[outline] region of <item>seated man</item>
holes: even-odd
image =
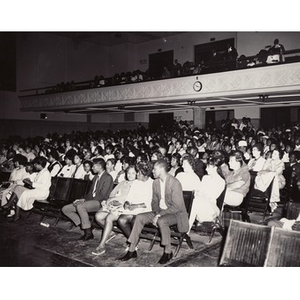
[[[162,159],[160,159],[155,162],[153,172],[155,179],[153,183],[152,210],[151,212],[143,213],[137,215],[134,225],[128,240],[130,244],[129,251],[119,260],[124,261],[137,257],[137,253],[135,249],[138,243],[140,234],[145,224],[150,223],[159,228],[161,235],[161,244],[165,247],[164,252],[159,262],[161,264],[167,263],[173,256],[171,249],[171,241],[170,226],[177,225],[179,232],[187,232],[189,227],[188,216],[184,202],[182,188],[179,181],[168,173],[168,162]]]
[[[88,193],[84,199],[79,199],[75,200],[72,204],[67,205],[62,208],[62,212],[69,218],[73,221],[76,226],[81,225],[84,231],[84,235],[79,239],[85,241],[94,238],[92,231],[88,213],[91,212],[97,212],[101,207],[101,202],[108,199],[113,187],[113,182],[112,178],[105,170],[105,163],[104,159],[98,158],[93,160],[93,165],[92,169],[96,175],[93,179],[91,187]]]

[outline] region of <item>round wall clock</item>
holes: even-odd
[[[200,81],[196,81],[193,85],[193,89],[197,92],[201,91],[202,87],[202,83]]]

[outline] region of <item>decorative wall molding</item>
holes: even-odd
[[[98,106],[114,105],[130,103],[175,101],[182,100],[213,98],[213,97],[235,95],[245,95],[259,92],[264,93],[281,90],[288,91],[300,91],[300,63],[291,63],[293,64],[273,65],[265,67],[245,69],[212,74],[200,75],[138,83],[91,89],[53,94],[38,95],[25,97],[20,97],[22,111],[35,111],[54,108],[59,109]],[[199,92],[194,92],[193,85],[196,80],[202,81],[202,90]]]

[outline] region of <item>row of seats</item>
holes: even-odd
[[[241,206],[237,208],[224,205],[224,201],[226,190],[226,186],[217,200],[217,204],[220,209],[220,216],[208,227],[201,227],[193,226],[192,230],[196,230],[197,232],[208,236],[210,243],[216,231],[219,231],[225,239],[229,225],[233,219],[243,220],[250,223],[249,212],[258,211],[262,213],[264,217],[268,206],[269,206],[271,183],[268,189],[263,193],[254,189],[254,177],[251,182],[250,189]],[[40,222],[47,216],[55,218],[53,226],[56,226],[60,219],[70,221],[62,214],[61,209],[64,205],[71,203],[76,199],[84,197],[90,187],[92,182],[78,179],[58,177],[52,179],[51,189],[49,198],[45,201],[35,201],[32,212],[38,213],[42,215]],[[179,233],[175,225],[171,229],[172,244],[176,244],[176,249],[174,253],[175,258],[184,242],[185,241],[192,250],[193,246],[190,236],[185,233]],[[151,251],[155,243],[160,241],[160,234],[157,228],[149,224],[144,227],[140,237],[151,240],[149,250]],[[183,191],[183,196],[188,215],[190,215],[194,197],[194,192],[190,191]],[[121,232],[116,223],[113,230],[119,233]],[[257,227],[254,223],[253,229]],[[95,228],[96,223],[93,222]],[[90,216],[93,218],[94,214]]]
[[[220,266],[251,267],[300,267],[300,232],[273,227],[247,223],[231,219],[224,247],[220,261]]]

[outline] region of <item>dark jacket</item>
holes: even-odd
[[[111,192],[113,188],[113,180],[111,176],[105,171],[102,175],[99,181],[98,181],[95,193],[96,193],[94,198],[93,196],[93,192],[95,183],[97,181],[98,175],[97,175],[93,178],[91,186],[89,191],[85,197],[85,200],[97,200],[101,202],[108,199]]]
[[[159,205],[161,198],[160,179],[156,179],[153,183],[153,194],[152,201],[151,206],[152,204],[152,210],[155,214],[159,214],[162,216],[168,214],[174,214],[176,215],[178,231],[181,232],[187,232],[189,228],[188,214],[187,213],[183,197],[182,187],[180,182],[175,178],[172,175],[168,174],[166,179],[165,192],[165,200],[167,209],[162,210]]]

